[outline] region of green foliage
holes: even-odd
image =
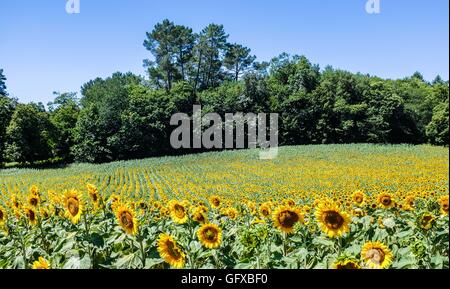
[[[51,136],[53,128],[48,116],[42,106],[34,104],[21,104],[16,107],[6,131],[6,139],[7,139],[5,151],[6,157],[10,161],[23,163],[28,162],[33,163],[40,160],[44,160],[50,158],[52,154],[52,143]]]
[[[197,34],[190,28],[164,20],[148,33],[143,45],[154,57],[143,61],[149,75],[148,81],[130,73],[116,73],[105,79],[98,78],[90,81],[82,86],[82,96],[79,101],[74,93],[56,93],[54,102],[48,104],[48,112],[41,106],[17,106],[17,101],[7,97],[4,74],[0,69],[0,165],[5,157],[18,162],[35,162],[46,157],[55,157],[68,161],[92,162],[97,163],[175,153],[169,143],[171,130],[170,117],[178,112],[191,114],[193,104],[200,104],[204,113],[215,112],[224,117],[225,113],[245,112],[260,113],[279,113],[279,141],[282,145],[345,143],[404,143],[415,144],[426,143],[449,146],[449,83],[438,76],[430,83],[418,72],[404,79],[392,80],[335,69],[328,65],[322,71],[318,65],[311,63],[305,56],[291,55],[283,53],[268,62],[255,62],[250,49],[242,45],[228,43],[228,35],[222,25],[210,24]]]
[[[6,96],[8,95],[6,89],[6,82],[5,84],[6,78],[3,73],[3,69],[0,69],[0,97],[2,96]]]

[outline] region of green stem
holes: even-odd
[[[286,257],[287,255],[287,233],[283,232],[282,234],[283,250],[283,256]]]
[[[42,245],[47,254],[49,254],[48,243],[46,241],[45,236],[42,225],[41,219],[38,219],[38,223],[41,234],[41,237]]]
[[[19,237],[20,245],[21,245],[22,253],[24,261],[24,269],[28,269],[28,263],[26,255],[26,250],[22,234],[18,233]]]
[[[140,247],[141,258],[143,269],[144,269],[146,265],[146,261],[145,250],[143,243],[144,238],[142,238],[144,237],[140,234],[139,233],[138,240]]]

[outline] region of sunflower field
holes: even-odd
[[[428,146],[336,145],[280,147],[278,158],[271,160],[260,160],[258,150],[216,152],[189,156],[156,158],[99,165],[75,164],[61,169],[9,169],[0,171],[0,268],[70,269],[75,268],[134,268],[157,269],[182,268],[237,268],[242,269],[279,268],[319,269],[449,268],[449,221],[448,216],[449,194],[449,148]]]

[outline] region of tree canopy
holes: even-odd
[[[426,81],[419,71],[410,76],[395,80],[358,73],[353,73],[327,66],[322,69],[316,64],[310,62],[307,57],[283,53],[266,62],[257,62],[250,49],[241,44],[228,42],[229,36],[222,25],[211,24],[197,33],[190,28],[165,20],[146,33],[143,46],[149,51],[150,58],[143,61],[149,78],[118,72],[104,79],[97,78],[86,83],[82,86],[80,99],[75,92],[55,93],[55,100],[45,107],[41,104],[21,104],[9,97],[6,91],[6,77],[0,68],[0,164],[6,161],[31,163],[52,158],[59,158],[67,162],[74,161],[99,163],[118,160],[196,151],[175,151],[169,146],[170,134],[174,127],[170,125],[171,115],[181,112],[192,115],[192,105],[201,104],[204,112],[216,112],[223,117],[226,112],[280,113],[280,145],[347,143],[406,143],[415,144],[426,143],[449,146],[449,83],[438,76],[431,82]]]

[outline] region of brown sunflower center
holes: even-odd
[[[382,204],[385,206],[389,206],[392,202],[391,198],[388,196],[383,196],[381,199]]]
[[[422,220],[422,224],[423,226],[427,226],[433,219],[433,217],[429,215],[424,215],[426,216],[423,216]]]
[[[122,225],[128,229],[132,229],[133,227],[133,219],[132,215],[128,212],[127,213],[126,211],[121,213],[120,218]]]
[[[3,211],[0,210],[0,221],[3,221],[4,215]]]
[[[262,207],[261,212],[263,216],[268,216],[270,213],[268,209],[269,208],[263,208]]]
[[[38,203],[38,202],[37,198],[33,197],[31,198],[30,199],[30,203],[32,206],[36,206]]]
[[[324,220],[327,227],[331,229],[338,229],[343,225],[344,221],[344,219],[338,212],[334,211],[326,211],[324,214]]]
[[[205,219],[203,214],[199,212],[197,212],[194,216],[194,220],[201,223],[201,222],[205,222]]]
[[[179,218],[184,218],[185,214],[185,210],[184,207],[178,204],[177,203],[174,207],[174,211],[176,216]]]
[[[282,227],[287,228],[292,228],[295,224],[295,223],[299,221],[299,217],[298,214],[292,211],[286,210],[287,211],[282,211],[278,216],[278,220]]]
[[[27,215],[30,221],[34,222],[36,217],[34,211],[32,210],[28,210],[27,213]]]
[[[172,256],[171,257],[177,260],[181,258],[181,254],[179,249],[178,248],[174,243],[169,240],[166,243],[168,253]]]
[[[372,248],[366,252],[366,259],[370,260],[373,263],[379,265],[381,265],[385,259],[385,254],[382,249],[376,248]]]
[[[76,216],[78,214],[79,210],[79,201],[77,199],[73,198],[69,198],[68,201],[68,209],[69,213],[73,216]]]
[[[212,201],[212,204],[216,207],[218,207],[220,204],[220,200],[218,198],[214,198]]]
[[[98,197],[96,193],[94,193],[91,195],[93,202],[97,202],[98,201]]]
[[[363,197],[359,195],[357,195],[357,197],[356,195],[354,199],[355,201],[355,202],[359,204],[360,203],[363,201]]]
[[[208,228],[204,230],[203,235],[205,239],[211,242],[215,242],[217,239],[218,232],[213,228]]]
[[[446,212],[449,212],[449,204],[448,203],[444,203],[443,205],[442,203],[442,210]]]

